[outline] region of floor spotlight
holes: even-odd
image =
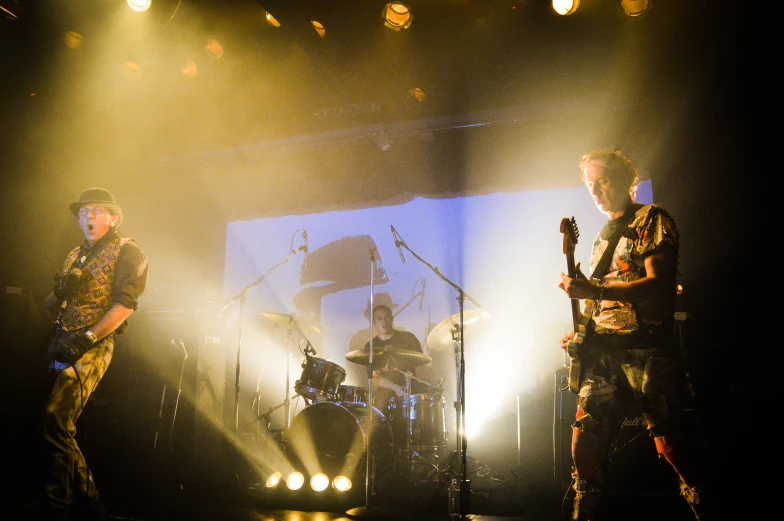
[[[300,472],[293,472],[287,477],[286,482],[287,487],[291,490],[299,490],[304,483],[304,475]]]
[[[390,2],[385,5],[380,16],[386,21],[384,22],[385,26],[396,31],[409,28],[413,20],[413,15],[407,5],[397,2]]]
[[[578,10],[580,4],[580,0],[552,0],[552,6],[555,11],[560,15],[566,16],[572,14]]]
[[[323,473],[317,473],[311,477],[310,483],[311,489],[317,492],[320,492],[326,489],[329,485],[330,481],[328,477]]]
[[[282,477],[281,472],[274,472],[274,473],[270,475],[267,479],[265,483],[265,487],[268,488],[273,488],[277,486],[280,482]]]
[[[130,8],[135,11],[140,12],[146,11],[150,8],[151,4],[151,0],[126,0]]]
[[[348,477],[341,475],[334,477],[332,484],[335,489],[341,492],[344,492],[350,490],[352,486],[352,482]]]

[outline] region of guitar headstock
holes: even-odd
[[[563,218],[560,225],[560,232],[564,235],[563,248],[563,253],[567,254],[574,251],[574,246],[577,244],[579,236],[579,231],[574,217],[573,216],[569,218]]]

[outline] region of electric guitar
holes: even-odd
[[[586,350],[584,343],[586,337],[588,320],[591,315],[588,311],[584,314],[579,309],[579,299],[570,299],[573,324],[573,329],[575,333],[574,339],[567,344],[567,352],[570,359],[568,374],[569,391],[574,394],[579,394],[581,375],[581,368],[580,349]],[[574,250],[578,241],[579,233],[574,217],[569,218],[563,218],[560,224],[560,231],[563,235],[563,252],[566,256],[568,275],[573,278],[577,275],[574,258]]]

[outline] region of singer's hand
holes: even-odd
[[[73,365],[89,350],[93,347],[94,344],[90,338],[82,333],[79,333],[73,337],[70,341],[66,342],[60,346],[55,356],[56,361]]]

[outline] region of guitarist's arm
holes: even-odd
[[[577,276],[572,278],[562,273],[560,286],[571,299],[586,299],[593,300],[598,299],[601,294],[603,300],[609,300],[623,302],[632,302],[654,300],[667,300],[672,298],[674,289],[676,285],[676,256],[674,248],[666,243],[655,253],[647,256],[644,260],[646,271],[646,276],[633,281],[623,282],[615,282],[611,284],[595,285],[583,275],[579,268],[580,263],[577,263]]]
[[[98,340],[107,336],[113,332],[122,325],[125,320],[132,314],[134,310],[126,307],[123,305],[118,303],[113,305],[103,316],[97,323],[90,327],[90,329],[96,336]]]

